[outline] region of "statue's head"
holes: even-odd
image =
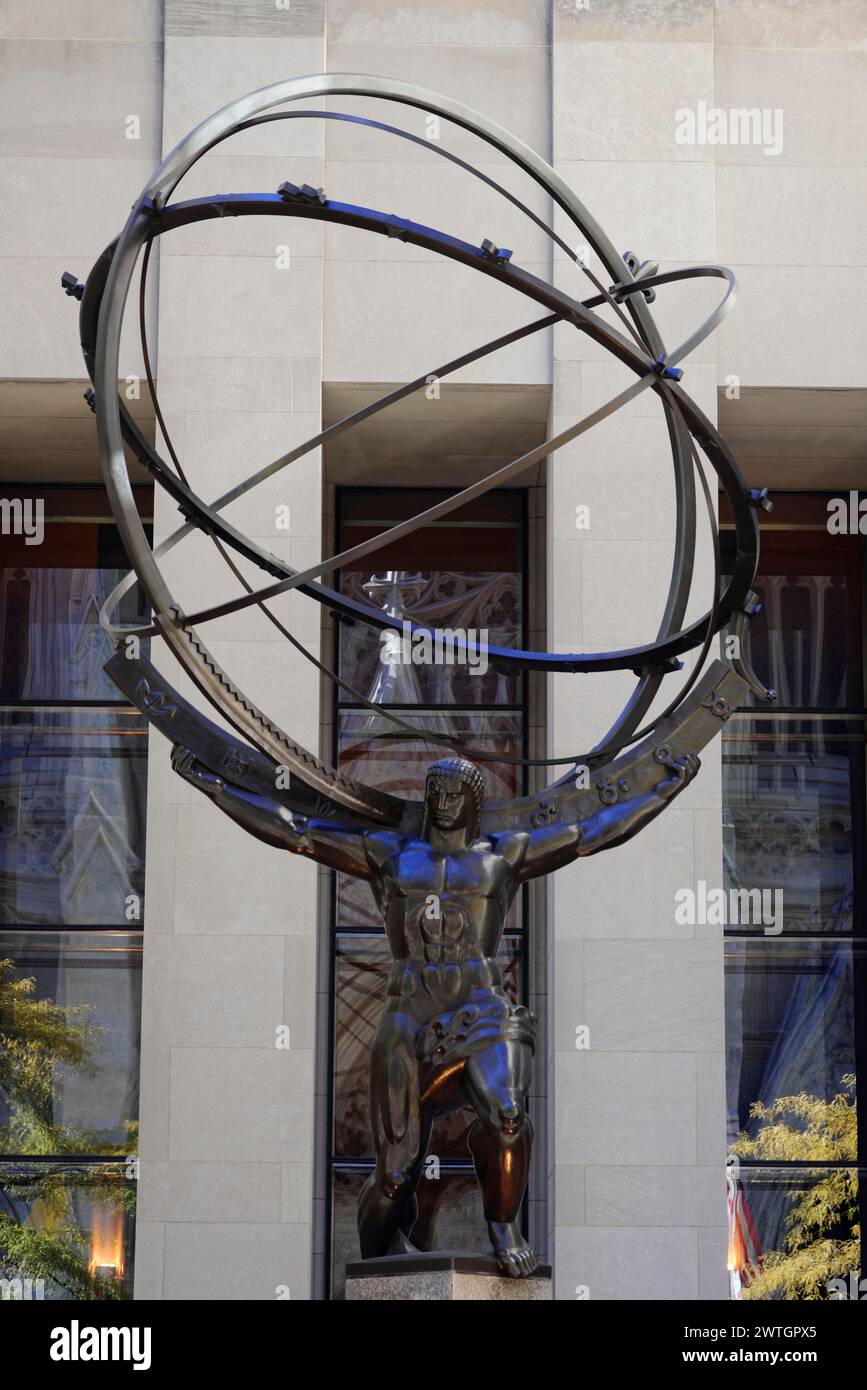
[[[427,770],[425,793],[425,810],[427,822],[442,831],[465,829],[467,843],[478,837],[485,794],[485,784],[481,773],[473,764],[463,758],[448,758],[432,764]]]

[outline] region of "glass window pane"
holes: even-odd
[[[723,807],[725,883],[728,889],[781,890],[784,932],[851,932],[853,928],[853,879],[855,838],[853,831],[853,784],[863,776],[863,729],[858,733],[850,720],[748,719],[735,717],[723,737]]]
[[[490,1255],[490,1248],[477,1181],[474,1172],[443,1170],[439,1177],[422,1177],[418,1189],[419,1216],[411,1234],[412,1243],[422,1250],[440,1250],[459,1249],[463,1252],[477,1251]],[[368,1171],[340,1169],[333,1172],[332,1209],[332,1298],[343,1299],[346,1263],[360,1259],[356,1225],[356,1212],[358,1197]]]
[[[39,1163],[0,1161],[0,1280],[5,1280],[3,1298],[56,1300],[131,1299],[136,1185],[124,1165],[83,1163],[65,1159]]]
[[[121,707],[62,709],[0,707],[0,922],[5,924],[118,925],[142,918],[142,910],[128,900],[132,894],[143,904],[147,757],[147,721],[137,710]]]
[[[756,1105],[780,1107],[780,1123],[790,1128],[790,1152],[775,1155],[794,1160],[857,1158],[853,1097],[844,1080],[855,1073],[853,983],[853,960],[864,953],[847,939],[802,941],[728,938],[725,947],[726,977],[726,1016],[729,1136],[731,1143],[742,1130],[753,1140],[768,1126],[769,1118],[752,1113]],[[847,1120],[834,1152],[825,1150],[832,1138],[831,1121],[837,1117]],[[829,1110],[837,1095],[851,1096],[844,1117]],[[791,1098],[792,1104],[783,1107],[783,1098]]]
[[[456,514],[427,527],[341,570],[341,588],[350,597],[391,614],[398,626],[404,617],[427,627],[475,632],[487,646],[523,646],[523,499],[521,493],[503,491],[465,506]],[[522,699],[522,682],[517,674],[506,675],[478,663],[474,672],[465,664],[381,663],[380,633],[363,625],[340,624],[340,676],[364,697],[392,704],[516,704]],[[447,491],[424,489],[366,489],[341,492],[340,548],[347,548],[378,535],[449,496]],[[340,700],[351,703],[354,697],[341,691]]]
[[[852,666],[846,656],[852,651],[852,624],[857,613],[844,575],[802,574],[796,569],[794,573],[758,576],[753,588],[764,608],[749,627],[748,648],[754,667],[777,693],[781,705],[799,707],[846,706],[857,702],[852,699]]]
[[[101,668],[114,652],[113,642],[99,625],[99,612],[107,596],[129,570],[115,527],[109,523],[47,521],[44,547],[27,547],[18,537],[14,553],[4,537],[4,553],[0,576],[0,700],[119,700],[119,691]],[[120,603],[115,621],[132,625],[145,625],[148,620],[138,584]],[[148,638],[141,644],[144,655],[150,652]]]
[[[731,1296],[746,1300],[824,1300],[841,1297],[841,1290],[857,1286],[861,1260],[860,1243],[857,1235],[859,1175],[857,1168],[821,1169],[752,1168],[743,1164],[728,1180],[729,1251],[728,1260]]]
[[[340,933],[336,940],[336,995],[334,1052],[335,1056],[333,1153],[337,1158],[369,1158],[373,1153],[369,1114],[368,1081],[370,1047],[386,1001],[386,989],[391,957],[384,934],[370,935]],[[440,1159],[469,1160],[466,1140],[473,1113],[463,1109],[440,1119],[434,1127],[429,1152]],[[498,955],[505,991],[514,1003],[523,999],[522,937],[504,937]]]
[[[773,520],[762,525],[761,568],[752,586],[763,608],[747,627],[747,649],[754,669],[776,692],[783,708],[858,707],[863,701],[862,637],[862,581],[859,536],[828,533],[828,498],[821,494],[781,495],[775,496]],[[732,545],[733,533],[729,530],[722,535],[724,549]],[[756,703],[751,694],[743,703]],[[725,503],[720,512],[725,519]]]
[[[141,933],[16,931],[0,930],[0,1153],[47,1154],[60,1151],[96,1154],[135,1152],[138,1105],[141,980]]]
[[[364,624],[340,624],[340,677],[366,699],[392,704],[508,705],[520,701],[520,674],[497,671],[488,663],[486,648],[521,646],[522,587],[520,574],[497,571],[397,571],[375,572],[348,572],[341,590],[360,602],[383,609],[395,618],[395,628],[402,633],[403,618],[430,629],[462,631],[469,642],[469,660],[459,660],[460,653],[443,648],[444,661],[432,665],[402,644],[400,661],[382,662],[381,633]],[[355,696],[341,689],[340,700],[352,702]]]

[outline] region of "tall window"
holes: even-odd
[[[335,752],[340,768],[348,775],[401,796],[421,798],[427,764],[460,751],[449,740],[505,757],[524,756],[526,732],[525,677],[496,671],[474,673],[465,665],[418,665],[382,662],[379,634],[366,626],[340,623],[338,641],[340,677],[356,694],[341,689],[335,700]],[[499,492],[375,555],[375,572],[368,563],[342,572],[342,587],[355,598],[386,609],[399,629],[402,615],[428,627],[486,630],[490,645],[523,646],[525,623],[525,498],[521,492]],[[333,1064],[331,1110],[331,1248],[332,1296],[341,1298],[345,1261],[358,1257],[355,1211],[359,1191],[374,1163],[368,1104],[368,1053],[383,1006],[390,958],[380,917],[367,884],[335,874],[333,910]],[[473,1116],[462,1110],[437,1122],[418,1194],[420,1214],[411,1239],[419,1248],[490,1248],[466,1138]],[[447,494],[425,490],[344,490],[338,494],[338,545],[343,550],[428,507]],[[510,913],[499,956],[505,985],[515,1000],[523,1000],[525,988],[525,903],[519,899]],[[482,764],[489,798],[509,798],[524,792],[521,768],[499,762]],[[357,696],[383,703],[408,724],[443,736],[445,745],[421,736],[397,738],[386,718],[365,708]]]
[[[779,693],[776,707],[750,705],[727,725],[724,740],[724,844],[726,887],[765,893],[763,920],[729,924],[726,933],[726,998],[729,1144],[734,1160],[729,1180],[731,1290],[735,1297],[828,1298],[830,1279],[862,1268],[860,1241],[865,1188],[858,1178],[867,1163],[867,1136],[855,1089],[867,1080],[867,884],[865,874],[864,538],[828,532],[828,497],[807,494],[781,496],[762,536],[762,568],[756,587],[764,610],[753,623],[751,645],[754,668]]]
[[[102,488],[41,488],[5,490],[6,501],[43,506],[44,535],[4,534],[0,575],[0,1271],[4,1297],[103,1298],[131,1297],[139,1054],[141,936],[144,916],[144,851],[147,723],[119,694],[101,668],[112,649],[97,620],[105,598],[128,569]],[[123,620],[143,620],[127,599]]]

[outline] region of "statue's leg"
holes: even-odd
[[[526,1043],[501,1040],[468,1059],[464,1074],[464,1088],[476,1112],[477,1119],[470,1132],[468,1140],[483,1198],[484,1210],[493,1249],[502,1271],[514,1277],[525,1277],[533,1272],[538,1262],[519,1229],[520,1210],[529,1175],[533,1131],[527,1110],[527,1097],[532,1075],[532,1050]]]
[[[375,1168],[362,1189],[358,1206],[358,1228],[362,1259],[372,1258],[408,1248],[406,1240],[417,1217],[416,1191],[430,1134],[431,1118],[421,1104],[414,1045],[418,1024],[407,1015],[396,1011],[383,1014],[371,1052],[370,1073],[371,1118],[376,1162]]]

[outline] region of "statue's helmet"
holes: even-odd
[[[454,757],[440,760],[430,765],[427,770],[426,779],[426,798],[432,780],[439,776],[457,777],[470,792],[474,811],[474,822],[473,833],[478,834],[486,791],[484,779],[478,768],[466,759]]]

